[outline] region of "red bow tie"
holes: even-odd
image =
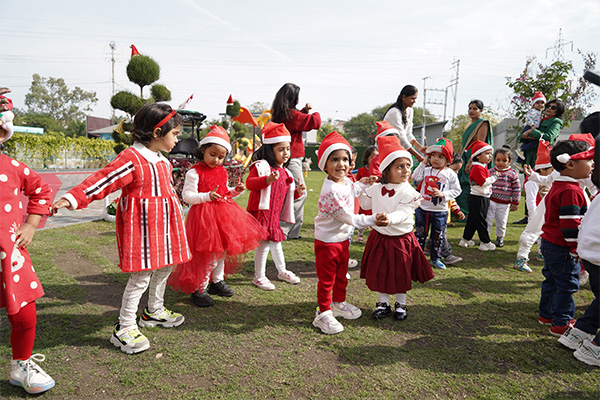
[[[393,197],[395,194],[395,190],[393,189],[387,190],[383,185],[381,191],[382,192],[382,196],[385,196],[387,194],[389,197]]]

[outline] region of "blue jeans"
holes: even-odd
[[[595,335],[595,343],[600,344],[600,296],[600,266],[584,260],[582,262],[589,275],[590,286],[595,298],[585,312],[583,316],[579,318],[575,324],[575,327],[589,334]]]
[[[579,278],[580,266],[570,252],[568,247],[565,247],[554,244],[542,238],[541,241],[541,251],[544,258],[544,266],[542,270],[545,279],[542,283],[539,310],[540,317],[552,319],[552,325],[557,326],[564,326],[574,317],[575,311],[575,305],[573,294],[579,290]]]
[[[423,251],[425,251],[425,246],[430,226],[431,228],[431,236],[432,240],[431,247],[431,261],[441,260],[442,245],[444,240],[446,228],[448,213],[447,211],[442,212],[426,211],[419,207],[415,211],[415,224],[416,228],[415,235]]]

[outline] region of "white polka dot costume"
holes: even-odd
[[[16,234],[22,222],[23,213],[46,215],[50,215],[50,198],[51,188],[34,172],[24,164],[0,153],[0,307],[6,308],[8,316],[18,313],[21,307],[41,297],[44,293],[42,287],[33,267],[28,251],[16,248]],[[23,205],[21,201],[21,190],[29,199],[27,210],[23,210]]]

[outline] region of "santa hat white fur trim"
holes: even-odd
[[[324,172],[326,173],[325,168],[327,161],[328,158],[331,153],[337,150],[345,150],[350,154],[352,153],[351,148],[347,145],[343,143],[332,143],[331,145],[327,147],[322,155],[319,155],[318,167]]]
[[[220,145],[226,148],[229,153],[231,150],[231,144],[225,140],[221,138],[213,136],[206,136],[205,138],[200,141],[200,146],[204,145],[205,144],[212,144],[212,143]]]
[[[383,171],[398,158],[406,158],[410,160],[411,165],[412,167],[412,157],[410,153],[406,150],[397,150],[388,154],[385,158],[385,159],[381,161],[379,168],[380,171],[383,175]]]
[[[276,137],[268,138],[264,138],[263,143],[264,144],[274,144],[284,142],[291,142],[291,136],[274,136]]]
[[[399,135],[399,131],[395,128],[391,127],[393,128],[388,128],[377,134],[376,138],[379,137],[393,135]]]

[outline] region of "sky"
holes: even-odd
[[[89,115],[111,117],[112,71],[110,42],[116,45],[114,71],[115,88],[139,94],[139,88],[128,80],[125,70],[131,54],[130,44],[135,44],[140,53],[152,57],[162,67],[159,82],[172,91],[171,106],[176,107],[193,94],[188,109],[202,112],[212,119],[224,112],[229,94],[244,106],[257,102],[271,104],[277,90],[288,81],[301,87],[299,109],[307,102],[325,119],[344,120],[394,101],[405,84],[419,87],[417,106],[423,106],[423,92],[431,102],[444,102],[444,93],[433,89],[446,89],[457,72],[452,63],[459,62],[456,114],[464,114],[471,99],[478,98],[502,116],[509,112],[511,91],[506,85],[506,77],[518,78],[528,57],[534,56],[544,64],[552,62],[560,29],[564,43],[563,58],[573,61],[576,71],[582,73],[583,64],[577,50],[598,52],[600,2],[584,0],[566,3],[543,1],[424,1],[382,0],[375,2],[351,0],[290,1],[236,0],[207,1],[195,0],[105,0],[101,2],[76,1],[0,0],[0,35],[2,42],[0,53],[0,86],[9,86],[16,107],[25,109],[24,98],[30,88],[33,74],[64,79],[68,86],[96,92],[99,101]],[[449,90],[446,115],[451,117],[454,104],[453,90]],[[427,104],[427,108],[440,117],[444,111],[442,105]],[[591,112],[600,109],[598,98]]]

